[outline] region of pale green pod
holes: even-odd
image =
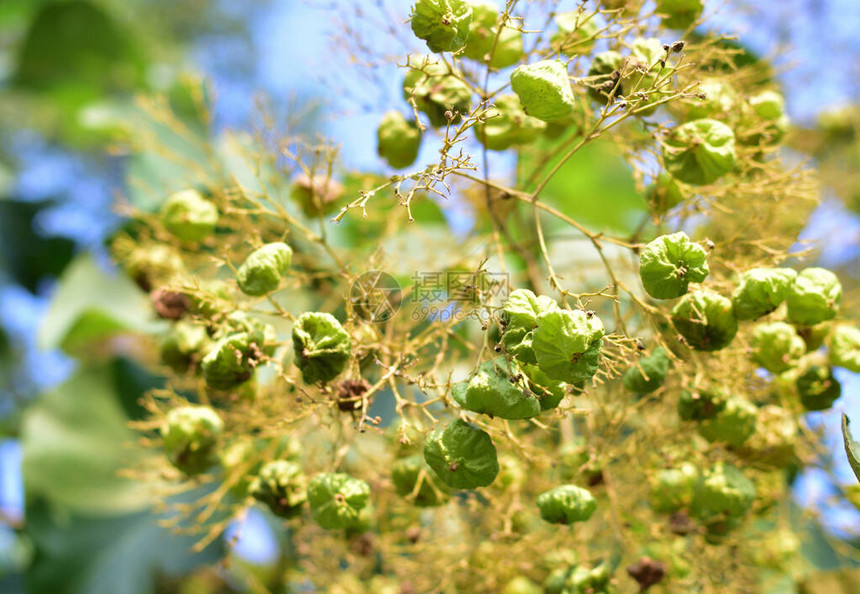
[[[706,185],[712,183],[733,170],[735,163],[735,137],[733,131],[724,123],[711,119],[698,119],[675,128],[663,142],[662,153],[667,171],[680,181],[693,185]]]
[[[532,64],[520,66],[511,74],[511,85],[513,90],[517,95],[525,113],[546,122],[562,119],[573,111],[575,100],[567,70],[562,62],[556,60],[544,60]]]

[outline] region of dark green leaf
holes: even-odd
[[[860,442],[854,441],[849,428],[849,418],[843,412],[842,419],[842,430],[845,450],[851,467],[854,472],[859,482],[860,480]]]
[[[4,269],[14,281],[34,293],[39,281],[46,277],[58,276],[72,259],[75,243],[70,239],[58,237],[46,237],[37,233],[33,224],[35,218],[43,209],[53,206],[54,202],[23,202],[11,200],[0,200],[0,268]]]

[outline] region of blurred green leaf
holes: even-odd
[[[70,104],[79,104],[95,98],[102,93],[131,90],[140,86],[144,79],[144,62],[134,45],[132,32],[123,29],[106,11],[91,2],[77,1],[47,4],[41,8],[31,23],[21,47],[15,79],[18,85],[35,90],[53,90],[65,94]]]
[[[167,516],[144,512],[107,518],[58,514],[43,502],[37,502],[27,507],[28,529],[36,548],[36,559],[27,576],[28,591],[58,594],[146,594],[156,591],[156,579],[163,575],[175,576],[189,573],[197,567],[215,563],[223,554],[223,546],[217,542],[195,555],[191,550],[198,537],[176,534],[157,524]],[[186,501],[200,494],[192,492],[183,497]]]
[[[80,368],[68,381],[35,402],[26,410],[22,422],[21,439],[23,451],[23,477],[28,498],[42,498],[61,508],[88,515],[109,515],[141,510],[152,501],[154,485],[117,476],[118,470],[131,467],[142,459],[145,451],[135,443],[136,435],[127,425],[128,418],[122,398],[137,398],[142,394],[134,389],[123,395],[118,389],[129,385],[121,383],[120,370],[114,363]]]
[[[35,293],[39,281],[46,277],[58,276],[72,260],[75,243],[70,239],[58,237],[46,237],[37,233],[34,227],[34,219],[43,209],[53,206],[54,202],[23,202],[12,200],[0,200],[0,268],[6,271],[14,282]]]
[[[88,254],[77,258],[68,268],[62,277],[38,333],[39,348],[48,349],[60,347],[71,353],[90,343],[120,332],[153,330],[158,323],[152,319],[151,308],[147,296],[127,277],[118,273],[110,274],[102,270]]]
[[[541,194],[543,200],[595,231],[632,232],[648,213],[646,201],[636,189],[632,172],[615,146],[606,141],[594,141],[584,146],[563,165],[547,184]],[[532,171],[536,163],[533,155],[542,154],[553,146],[545,141],[535,147],[537,152],[524,151],[521,156],[524,171]],[[552,170],[566,152],[562,151],[561,155],[550,161],[544,169],[545,174]]]
[[[860,442],[854,441],[849,428],[850,419],[843,412],[842,419],[842,429],[845,451],[852,469],[860,482]]]

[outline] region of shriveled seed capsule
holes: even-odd
[[[702,421],[699,425],[699,433],[710,442],[722,442],[734,447],[739,447],[752,436],[756,429],[757,408],[747,400],[738,396],[731,396],[726,400],[724,408],[713,417]]]
[[[715,466],[706,472],[697,487],[693,505],[693,515],[701,519],[706,520],[719,516],[742,517],[748,512],[756,495],[755,487],[752,483],[740,470],[729,464],[718,462]]]
[[[832,332],[828,340],[829,360],[831,365],[844,368],[852,372],[856,373],[860,372],[860,330],[856,326],[844,325],[839,325]]]
[[[567,70],[563,63],[557,60],[544,60],[532,64],[520,66],[511,74],[511,85],[513,90],[519,98],[525,113],[546,122],[562,119],[573,111],[575,101]]]
[[[328,313],[316,312],[306,312],[297,319],[293,327],[292,336],[296,365],[302,373],[303,380],[308,384],[331,381],[343,371],[352,353],[352,339],[335,317]]]
[[[219,218],[218,209],[212,202],[204,198],[197,190],[189,189],[172,194],[161,207],[162,223],[167,230],[176,237],[182,240],[192,242],[200,242],[213,234]]]
[[[223,421],[212,408],[205,406],[183,406],[172,409],[168,412],[160,429],[164,449],[170,463],[187,475],[196,475],[206,471],[216,461],[215,450],[219,437],[223,430]]]
[[[289,270],[292,259],[292,249],[284,243],[280,242],[265,244],[250,254],[238,270],[236,276],[240,290],[248,296],[261,296],[276,290],[279,286],[281,280]]]
[[[453,399],[464,408],[476,412],[507,419],[520,419],[529,418],[539,415],[541,411],[540,403],[535,395],[525,392],[520,384],[511,382],[510,377],[520,372],[517,368],[510,366],[503,356],[483,363],[475,375],[466,382],[456,384],[452,391]]]
[[[538,367],[548,378],[571,384],[591,379],[598,369],[605,330],[601,321],[597,316],[580,310],[570,310],[554,309],[540,314],[537,318],[537,327],[534,331],[533,346]]]
[[[416,37],[425,41],[432,52],[456,52],[464,47],[469,36],[469,28],[472,18],[472,9],[470,4],[463,0],[417,0],[411,16],[411,28]]]
[[[464,53],[465,57],[481,62],[485,62],[488,56],[493,53],[489,63],[490,68],[502,69],[517,63],[523,56],[523,33],[512,26],[513,22],[509,19],[499,32],[500,18],[499,6],[492,2],[477,0],[471,0],[473,15],[469,31],[469,37]]]
[[[377,149],[378,155],[386,160],[390,166],[396,169],[401,169],[412,165],[416,159],[421,145],[421,133],[415,121],[406,119],[399,111],[393,110],[385,114],[377,130]]]
[[[443,484],[436,484],[433,473],[420,454],[416,454],[397,460],[392,467],[392,480],[398,494],[402,497],[413,497],[408,500],[418,507],[431,507],[443,504],[446,499],[447,487]],[[417,486],[420,479],[421,485]]]
[[[732,311],[731,301],[724,297],[711,291],[705,290],[686,295],[672,310],[672,322],[676,329],[693,349],[710,352],[720,350],[728,346],[736,335],[738,328],[738,323]]]
[[[798,274],[794,270],[786,268],[755,268],[743,272],[740,276],[738,285],[732,296],[733,311],[739,320],[749,320],[756,319],[774,311],[788,296],[790,288]]]
[[[360,526],[363,520],[363,513],[367,507],[371,490],[369,485],[365,481],[354,478],[344,473],[324,473],[316,476],[310,481],[307,491],[307,498],[314,520],[323,528],[329,530],[351,529]]]
[[[679,232],[673,234],[660,236],[646,245],[640,253],[640,277],[647,294],[658,299],[673,299],[686,294],[690,283],[702,283],[709,275],[709,266],[707,260],[707,253],[703,247],[691,241],[685,232]]]
[[[834,318],[838,310],[842,295],[842,286],[835,274],[826,269],[813,267],[805,269],[799,273],[790,287],[787,299],[788,309],[788,318],[792,323],[802,325],[814,325]]]
[[[664,348],[659,346],[651,355],[640,358],[637,364],[628,369],[622,377],[622,382],[626,389],[639,394],[648,394],[660,388],[663,384],[668,373],[671,362]]]
[[[307,482],[300,465],[291,461],[277,460],[264,464],[250,486],[249,492],[255,499],[268,506],[277,517],[292,518],[299,515],[306,500]]]
[[[506,150],[512,146],[527,144],[534,141],[546,127],[546,123],[536,118],[528,116],[523,110],[517,97],[513,95],[502,95],[497,97],[494,104],[482,117],[482,122],[476,126],[476,136],[479,142],[491,150]]]
[[[692,503],[696,487],[700,478],[698,468],[690,462],[684,462],[677,467],[658,471],[650,482],[650,494],[649,501],[654,510],[663,513],[671,513],[689,507]]]
[[[767,370],[773,373],[780,373],[787,370],[796,365],[798,361],[804,354],[807,346],[797,333],[794,327],[784,322],[772,322],[774,323],[759,324],[755,329],[752,336],[753,356],[754,360]]]
[[[588,490],[572,485],[562,485],[540,494],[537,498],[537,505],[544,520],[552,523],[569,524],[588,520],[597,508],[596,500]]]
[[[667,171],[680,181],[693,185],[704,185],[712,183],[731,171],[735,164],[735,137],[733,131],[723,123],[712,119],[700,119],[679,126],[672,131],[663,143],[662,152]]]
[[[488,433],[464,421],[457,419],[446,426],[434,429],[428,436],[424,448],[425,461],[445,484],[456,489],[471,489],[490,485],[495,479],[499,471],[499,467],[496,449]]]

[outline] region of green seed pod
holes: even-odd
[[[743,116],[740,121],[739,141],[746,145],[768,145],[778,143],[784,136],[790,127],[790,122],[785,110],[784,98],[778,93],[768,89],[750,98],[747,104],[743,106]]]
[[[800,358],[804,355],[806,348],[805,344],[792,325],[782,322],[758,324],[752,334],[753,359],[765,369],[773,373],[780,373],[795,366]]]
[[[403,86],[404,99],[415,104],[418,110],[425,114],[433,127],[443,127],[448,124],[447,111],[455,116],[469,113],[472,96],[472,92],[467,84],[451,75],[444,63],[431,56],[412,56],[409,60],[409,70],[404,79]]]
[[[392,468],[392,479],[397,493],[402,497],[409,497],[409,501],[418,507],[430,507],[442,505],[446,500],[447,486],[434,483],[433,476],[420,453],[408,457],[397,459]],[[417,486],[420,479],[421,485]],[[414,493],[414,498],[410,497]]]
[[[638,364],[628,369],[623,376],[622,380],[624,387],[632,392],[640,394],[648,394],[660,388],[663,384],[671,364],[669,357],[663,347],[657,347],[651,355],[640,358]]]
[[[719,390],[713,391],[703,391],[695,390],[691,391],[686,389],[681,391],[677,405],[677,409],[680,419],[687,421],[701,421],[713,418],[725,408],[727,396]]]
[[[732,296],[733,311],[739,320],[750,320],[757,319],[772,312],[787,298],[791,286],[797,276],[794,270],[787,268],[755,268],[743,272],[740,276],[738,285]]]
[[[841,395],[841,386],[837,379],[833,376],[831,368],[827,365],[811,364],[796,378],[796,386],[803,406],[810,411],[828,410]]]
[[[624,65],[624,57],[617,51],[611,50],[596,54],[593,59],[588,72],[588,77],[594,78],[593,85],[589,90],[589,94],[597,103],[604,104],[608,102],[610,96],[616,97],[623,94],[620,72]]]
[[[314,520],[323,528],[327,530],[335,530],[356,528],[362,524],[363,520],[362,513],[367,506],[370,494],[370,486],[365,481],[354,478],[344,473],[325,473],[315,476],[309,483],[307,491],[307,498]]]
[[[339,200],[345,191],[342,184],[336,180],[322,175],[309,176],[305,173],[300,173],[291,180],[290,198],[297,203],[307,217],[314,218],[330,214],[337,209]]]
[[[556,408],[561,402],[565,395],[565,387],[564,383],[551,379],[535,365],[523,365],[521,368],[527,380],[527,387],[538,401],[542,411],[550,410]]]
[[[704,8],[704,0],[657,0],[657,8],[656,12],[662,16],[662,25],[668,29],[685,30],[694,24],[701,14]]]
[[[533,347],[533,331],[518,327],[513,327],[507,329],[502,336],[502,343],[507,353],[515,358],[521,363],[535,365],[537,362]]]
[[[745,399],[738,396],[731,396],[726,400],[724,408],[712,418],[701,421],[698,427],[700,434],[710,442],[722,442],[734,447],[739,447],[751,437],[756,431],[756,422],[758,410],[754,405]]]
[[[707,253],[703,247],[691,241],[685,232],[679,232],[673,234],[660,236],[646,245],[640,253],[640,276],[644,288],[649,295],[657,299],[672,299],[686,295],[690,282],[699,283],[704,281],[710,272],[707,260]]]
[[[501,317],[504,323],[505,330],[502,336],[502,343],[508,353],[522,363],[536,365],[537,361],[533,347],[533,331],[537,326],[537,317],[540,313],[558,308],[557,302],[548,296],[537,296],[528,289],[517,289],[511,292],[502,309]]]
[[[856,326],[844,325],[839,325],[833,330],[828,341],[829,359],[831,365],[844,368],[852,372],[856,373],[860,372],[860,330]]]
[[[300,369],[304,382],[308,384],[331,381],[343,371],[351,355],[352,349],[351,338],[335,317],[328,313],[314,312],[306,312],[297,319],[293,327],[292,334],[296,366]]]
[[[488,433],[458,418],[443,428],[436,428],[428,435],[424,448],[424,459],[444,484],[456,489],[472,489],[490,485],[495,479],[499,471],[499,467],[496,449]]]
[[[677,182],[667,173],[661,172],[654,181],[645,191],[649,203],[653,211],[658,214],[662,214],[673,208],[684,201],[684,194]]]
[[[129,277],[134,280],[137,285],[147,292],[158,286],[169,284],[172,280],[184,271],[185,267],[180,253],[171,246],[162,244],[157,244],[144,247],[136,246],[125,259],[124,264]]]
[[[712,291],[704,290],[686,295],[672,310],[672,322],[676,329],[693,349],[709,352],[720,350],[731,343],[738,330],[738,323],[733,313],[730,300]]]
[[[766,90],[750,98],[749,103],[757,115],[766,120],[777,120],[785,116],[785,103],[782,95],[772,90]]]
[[[513,95],[503,95],[496,98],[494,106],[487,110],[482,119],[483,123],[479,123],[476,127],[476,136],[479,142],[490,150],[506,150],[512,146],[528,144],[534,141],[546,127],[546,123],[525,114],[517,97]]]
[[[446,52],[457,52],[465,46],[469,35],[469,27],[472,20],[472,9],[470,4],[463,0],[417,0],[411,16],[411,28],[416,37],[425,41],[431,51],[435,53]]]
[[[181,321],[174,325],[171,331],[161,343],[159,353],[161,362],[168,366],[176,373],[183,374],[187,372],[193,363],[200,355],[210,340],[204,326]]]
[[[414,120],[407,120],[399,111],[393,110],[385,113],[377,131],[377,154],[386,160],[390,166],[396,169],[401,169],[412,165],[417,158],[421,142],[421,132]]]
[[[501,594],[543,594],[544,590],[537,584],[525,576],[517,576],[507,582],[501,591]]]
[[[239,500],[243,500],[248,495],[254,479],[268,459],[281,459],[296,462],[301,452],[298,439],[278,438],[257,438],[246,436],[239,436],[221,448],[218,455],[219,463],[225,477],[225,482],[230,481],[230,493]]]
[[[250,486],[250,494],[258,501],[268,506],[272,513],[282,518],[293,518],[299,515],[306,500],[307,481],[300,465],[294,462],[283,460],[277,460],[264,464]]]
[[[835,318],[842,295],[842,287],[836,275],[824,268],[807,268],[800,272],[790,287],[787,298],[788,310],[788,318],[792,323],[800,325],[813,325]]]
[[[557,60],[545,60],[530,64],[517,67],[511,75],[511,85],[513,90],[518,96],[525,113],[546,122],[562,119],[573,111],[575,100],[567,70],[564,64]]]
[[[456,384],[452,390],[452,396],[457,403],[467,410],[505,419],[524,419],[539,415],[541,411],[540,403],[533,394],[525,392],[519,382],[511,383],[510,378],[518,373],[518,369],[511,369],[504,357],[499,357],[492,361],[488,361],[482,364],[475,375],[467,382]]]
[[[498,5],[493,3],[479,0],[471,0],[473,15],[467,44],[464,53],[467,58],[482,62],[486,62],[488,56],[492,51],[492,57],[489,64],[491,68],[500,69],[505,68],[517,63],[523,57],[523,39],[522,32],[511,27],[509,20],[499,33],[500,11]]]
[[[793,413],[781,407],[774,405],[766,405],[758,410],[755,433],[745,442],[740,450],[739,454],[757,464],[765,464],[778,468],[787,467],[796,461],[795,446],[797,435],[797,424]]]
[[[553,51],[572,57],[578,55],[588,54],[592,51],[599,29],[596,20],[592,18],[586,20],[586,15],[578,11],[570,11],[555,14],[554,21],[558,29],[551,39]]]
[[[755,486],[739,469],[723,462],[718,462],[714,467],[704,473],[703,477],[697,486],[692,509],[693,515],[703,520],[709,520],[719,517],[739,518],[745,515],[750,508],[756,496]]]
[[[215,390],[231,390],[241,385],[251,378],[261,355],[265,353],[264,349],[268,340],[263,329],[255,331],[242,331],[229,334],[215,342],[203,359],[201,365],[207,386]]]
[[[676,468],[660,470],[650,481],[650,492],[649,503],[655,511],[663,513],[672,513],[688,507],[692,504],[696,487],[700,479],[698,468],[693,463],[685,462]]]
[[[559,309],[555,300],[547,296],[537,296],[531,291],[527,289],[515,289],[509,295],[502,308],[502,317],[508,328],[517,327],[532,330],[537,327],[537,319],[540,314]]]
[[[250,254],[238,270],[236,276],[240,290],[248,296],[261,296],[276,290],[279,286],[282,278],[288,272],[292,259],[292,250],[287,244],[280,242],[265,244]]]
[[[168,412],[160,429],[164,449],[170,463],[187,475],[191,476],[205,472],[216,461],[215,448],[219,437],[223,430],[223,422],[214,410],[206,406],[183,406],[172,409]]]
[[[538,495],[536,502],[542,518],[548,522],[562,524],[569,524],[588,520],[597,508],[596,501],[588,490],[572,485],[562,485]]]
[[[830,324],[824,323],[812,326],[802,326],[797,328],[798,333],[804,341],[806,345],[806,349],[808,353],[818,350],[823,345],[831,330]]]
[[[205,199],[197,190],[189,189],[172,194],[161,207],[161,217],[164,227],[173,235],[179,239],[191,242],[199,242],[212,235],[218,222],[219,214],[217,208],[213,203]]]
[[[711,119],[699,119],[684,124],[675,128],[663,142],[662,155],[667,171],[680,181],[693,185],[705,185],[710,184],[731,171],[735,164],[735,136],[731,129],[721,122]]]
[[[592,378],[598,369],[603,342],[604,328],[600,319],[591,312],[555,309],[540,314],[537,318],[538,325],[534,332],[533,345],[538,367],[548,378],[572,384]]]
[[[722,118],[734,112],[737,108],[739,99],[734,89],[725,82],[719,79],[705,79],[695,90],[699,97],[682,99],[680,103],[685,107],[686,121],[706,118]]]

